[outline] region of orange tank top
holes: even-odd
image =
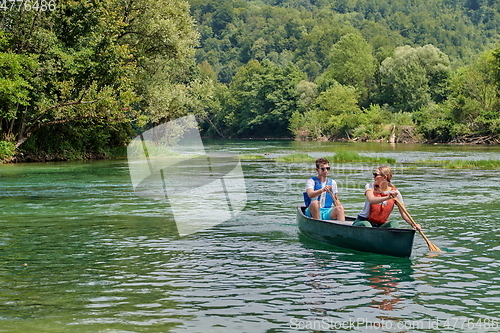
[[[386,223],[393,209],[394,205],[394,199],[390,199],[378,204],[370,204],[370,211],[368,221],[380,225]],[[385,195],[380,192],[374,192],[374,197],[381,197]],[[396,188],[392,187],[392,190],[396,190]]]

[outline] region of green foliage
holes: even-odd
[[[500,160],[479,160],[475,161],[465,160],[455,160],[451,161],[448,161],[442,165],[444,168],[455,169],[468,169],[472,168],[491,169],[500,169]]]
[[[345,150],[340,150],[335,153],[335,155],[327,158],[330,161],[337,163],[341,163],[362,162],[367,163],[388,164],[392,164],[396,163],[396,160],[391,158],[378,157],[374,157],[364,156],[357,153],[357,152]]]
[[[450,169],[500,169],[500,160],[493,160],[488,160],[421,160],[414,162],[417,164],[439,166],[443,168]]]
[[[276,158],[277,163],[278,162],[290,162],[288,163],[294,162],[313,163],[315,162],[315,158],[314,158],[309,155],[302,153],[294,153],[296,154],[292,154],[283,156]]]
[[[194,62],[195,47],[198,43],[199,34],[195,31],[193,18],[189,16],[189,4],[183,0],[160,1],[156,0],[130,1],[130,7],[126,12],[125,20],[128,24],[123,29],[122,36],[118,39],[119,43],[131,48],[134,61],[137,65],[134,75],[136,94],[142,97],[138,104],[145,118],[154,123],[160,123],[183,116],[189,113],[200,115],[205,115],[205,111],[213,104],[214,86],[210,78],[203,78],[201,70]]]
[[[450,93],[447,100],[439,104],[431,104],[414,113],[415,118],[420,130],[429,141],[446,142],[452,140],[460,140],[460,138],[477,135],[496,136],[500,134],[499,127],[500,114],[498,110],[500,103],[498,93],[498,80],[495,74],[495,60],[494,53],[486,52],[476,63],[458,70],[450,77]]]
[[[469,62],[488,47],[497,34],[499,24],[500,6],[492,1],[477,1],[477,6],[457,1],[427,0],[401,1],[366,0],[312,1],[285,0],[281,1],[210,1],[190,0],[192,13],[199,26],[202,48],[197,51],[197,61],[208,60],[223,82],[228,83],[238,68],[252,59],[260,60],[287,59],[293,61],[303,72],[307,73],[309,80],[314,81],[329,65],[329,56],[333,46],[344,36],[351,33],[361,35],[370,44],[379,63],[392,54],[395,48],[402,45],[409,45],[413,46],[433,44],[452,58],[452,62],[460,64]],[[354,84],[341,82],[350,85]]]
[[[366,109],[360,109],[357,103],[355,88],[343,86],[337,84],[319,96],[316,100],[315,108],[311,108],[307,111],[303,113],[297,111],[292,114],[290,121],[290,129],[296,138],[322,140],[333,138],[349,139],[356,138],[360,140],[388,140],[394,125],[397,131],[404,127],[412,127],[415,125],[412,118],[409,114],[399,113],[393,113],[377,105],[371,105]]]
[[[289,122],[273,123],[277,130],[273,134],[287,132],[284,126],[296,137],[304,139],[326,140],[337,139],[379,140],[413,141],[421,139],[420,134],[429,141],[451,140],[460,135],[494,135],[500,131],[499,115],[491,105],[497,104],[498,98],[489,87],[487,103],[476,96],[454,96],[460,88],[451,78],[452,64],[455,71],[464,63],[470,63],[495,40],[497,25],[494,19],[500,12],[499,6],[488,2],[461,2],[434,0],[396,1],[390,2],[379,0],[299,1],[294,0],[272,1],[208,1],[191,0],[193,16],[199,24],[201,46],[196,55],[198,62],[206,61],[221,82],[229,84],[229,93],[221,103],[221,109],[211,111],[211,119],[225,136],[264,136],[261,124],[268,123],[270,117],[261,115],[275,113],[274,107],[266,109],[265,97],[249,85],[234,85],[231,81],[240,80],[242,69],[253,61],[269,61],[282,68],[293,62],[309,79],[296,86],[296,93],[300,96],[295,108],[289,113]],[[465,118],[473,119],[474,126],[467,128]],[[355,96],[345,91],[354,88]],[[484,76],[484,71],[479,71],[480,81]],[[431,114],[432,109],[439,109],[439,113]],[[243,90],[241,94],[235,92],[236,88]],[[331,89],[341,89],[334,93]]]
[[[380,67],[380,80],[381,102],[389,104],[394,110],[408,112],[415,111],[426,106],[432,101],[437,103],[441,101],[445,98],[447,90],[447,81],[450,71],[450,64],[447,56],[432,45],[428,45],[414,48],[407,46],[397,48],[394,52],[394,56],[388,58],[383,61]]]
[[[378,105],[370,105],[369,108],[363,110],[363,112],[360,116],[360,120],[359,125],[355,128],[352,135],[362,141],[373,140],[382,140],[380,139],[388,140],[391,131],[390,127],[391,121],[392,123],[393,114],[385,109],[382,108]]]
[[[20,147],[30,137],[29,147],[33,152],[39,144],[45,151],[69,151],[68,141],[80,152],[103,149],[97,142],[112,144],[110,133],[129,133],[115,128],[132,123],[139,129],[192,113],[206,121],[202,126],[207,135],[253,137],[296,137],[321,140],[340,139],[381,140],[413,134],[416,128],[428,141],[447,141],[473,135],[500,136],[500,49],[479,55],[496,40],[500,19],[500,5],[493,1],[458,1],[427,0],[399,1],[367,0],[311,1],[294,0],[218,1],[184,0],[120,0],[86,1],[60,0],[53,11],[40,12],[23,10],[0,12],[0,137]],[[79,139],[83,133],[96,142],[72,141],[69,132]],[[57,142],[44,141],[43,136],[55,132],[60,136]],[[121,145],[126,141],[119,139],[114,144]],[[94,125],[96,134],[89,134]]]
[[[131,99],[132,92],[126,78],[131,68],[127,49],[115,43],[118,22],[115,17],[101,15],[101,9],[108,4],[100,3],[93,5],[83,2],[59,1],[56,10],[39,15],[28,12],[9,13],[4,19],[2,29],[6,37],[1,50],[3,52],[2,61],[16,59],[25,63],[21,72],[14,66],[8,66],[9,77],[25,83],[21,85],[28,97],[15,100],[16,95],[14,91],[9,92],[12,103],[7,105],[8,112],[4,113],[2,119],[2,135],[20,145],[31,135],[43,127],[76,119],[97,118],[116,119],[123,113],[123,109]],[[14,30],[8,25],[9,20],[16,20]]]
[[[342,85],[355,87],[361,101],[367,101],[369,92],[374,75],[376,67],[375,59],[372,54],[372,48],[364,39],[360,34],[349,33],[345,35],[334,45],[330,54],[330,64],[326,72],[332,71],[331,77]]]
[[[304,112],[311,108],[314,102],[318,95],[317,89],[317,85],[315,83],[304,80],[297,84],[296,89],[296,93],[298,97],[298,110]]]
[[[326,133],[330,136],[339,137],[349,137],[354,129],[359,125],[361,118],[361,110],[358,105],[358,95],[355,88],[350,86],[344,86],[339,84],[331,87],[319,95],[316,101],[316,104],[318,115],[323,118]]]
[[[17,92],[12,90],[8,92],[10,103],[5,104],[6,110],[0,120],[2,124],[1,133],[3,137],[14,141],[19,146],[31,135],[43,127],[64,123],[78,119],[93,118],[115,120],[120,118],[133,99],[133,93],[128,78],[134,67],[129,60],[130,49],[116,43],[121,24],[120,19],[107,11],[112,3],[90,3],[66,0],[57,2],[56,10],[44,12],[43,16],[29,11],[5,12],[2,27],[4,37],[1,49],[3,63],[10,63],[4,69],[10,72],[3,76],[11,81],[20,83],[16,86]],[[12,26],[11,21],[16,23]]]
[[[16,150],[16,149],[15,145],[11,142],[5,141],[0,141],[0,162],[8,162],[13,157]]]
[[[439,105],[435,104],[431,104],[414,113],[414,117],[421,133],[429,140],[435,142],[443,142],[451,140],[457,131],[457,129],[453,120],[450,109],[443,104]]]
[[[12,120],[16,115],[16,109],[18,106],[24,106],[29,105],[30,97],[30,91],[33,87],[27,79],[32,76],[37,66],[37,62],[35,57],[27,55],[0,52],[0,117],[7,120]]]
[[[262,159],[266,158],[262,155],[248,154],[244,154],[242,155],[238,155],[238,157],[242,160],[252,160]]]
[[[303,140],[308,139],[318,140],[321,139],[328,139],[327,127],[324,113],[314,109],[313,109],[303,113],[297,111],[293,112],[290,121],[289,129],[294,136]]]
[[[79,160],[91,158],[114,157],[116,147],[125,147],[129,139],[133,132],[132,127],[127,123],[108,124],[94,121],[85,121],[43,128],[28,139],[22,147],[22,151],[26,158],[30,159],[37,160],[38,156],[45,156],[44,160],[58,160],[77,159]]]
[[[35,150],[34,142],[40,143],[40,149],[46,149],[37,132],[50,133],[61,132],[60,150],[50,144],[50,149],[69,151],[68,142],[73,146],[73,150],[85,153],[88,147],[100,151],[100,145],[91,144],[80,146],[63,133],[84,133],[90,124],[94,124],[96,133],[107,133],[120,123],[127,125],[131,122],[140,127],[148,123],[157,123],[191,113],[203,116],[213,104],[213,83],[200,69],[193,59],[199,36],[194,27],[194,21],[189,15],[189,4],[183,0],[160,1],[156,0],[124,0],[85,1],[59,0],[53,10],[41,12],[22,10],[0,12],[0,135],[20,147],[29,137],[33,137],[29,149]],[[111,142],[105,138],[98,138],[99,142]]]
[[[229,97],[223,113],[225,126],[228,130],[233,130],[237,136],[247,137],[252,136],[272,136],[277,137],[290,135],[288,130],[289,120],[293,110],[297,109],[298,101],[296,90],[296,85],[304,79],[304,75],[293,64],[282,68],[267,60],[262,62],[254,60],[240,69],[229,86]]]

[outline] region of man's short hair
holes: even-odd
[[[318,158],[315,163],[316,163],[316,168],[319,168],[321,164],[329,164],[329,161],[325,158]]]

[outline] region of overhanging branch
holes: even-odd
[[[100,98],[95,100],[85,101],[80,100],[62,103],[52,106],[43,110],[36,118],[31,121],[32,125],[25,128],[18,138],[16,143],[16,147],[20,146],[32,135],[35,128],[39,128],[55,124],[66,123],[71,121],[89,119],[95,119],[98,117],[90,117],[70,118],[58,120],[50,121],[43,123],[39,123],[40,119],[47,113],[52,110],[68,106],[84,104],[92,104],[104,99],[105,98]]]

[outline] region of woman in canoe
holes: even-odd
[[[354,226],[377,227],[385,227],[398,228],[400,224],[396,221],[388,221],[390,215],[395,205],[394,197],[403,205],[403,200],[401,195],[391,182],[392,174],[390,167],[386,166],[381,166],[373,171],[374,182],[366,185],[365,190],[366,201],[363,209],[359,214],[353,224]],[[402,209],[398,207],[401,217],[411,225],[410,218],[406,215]],[[420,229],[420,225],[416,226]]]
[[[316,219],[324,219],[322,220],[334,219],[344,221],[345,219],[345,211],[338,198],[337,184],[334,180],[327,177],[330,170],[329,161],[325,158],[320,158],[316,160],[316,168],[317,176],[308,179],[306,183],[306,192],[304,192],[304,200],[307,207],[305,211],[306,216]]]

